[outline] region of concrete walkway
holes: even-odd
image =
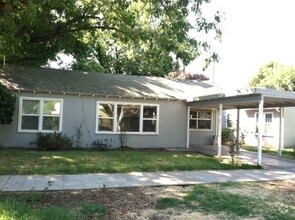
[[[208,171],[173,172],[138,172],[119,174],[92,174],[70,175],[10,175],[0,176],[0,191],[29,191],[33,190],[37,191],[48,190],[66,190],[89,189],[111,188],[124,187],[147,186],[158,186],[181,185],[201,184],[204,183],[223,182],[262,181],[285,180],[295,180],[295,168],[291,168],[287,170],[272,169],[274,170],[254,170]]]

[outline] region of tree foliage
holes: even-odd
[[[12,121],[12,119],[15,109],[16,98],[14,94],[11,92],[4,86],[0,83],[0,124],[10,124]]]
[[[283,66],[285,65],[278,63],[280,62],[274,62],[272,61],[261,67],[259,71],[253,79],[251,80],[249,85],[255,87],[263,87],[274,88],[279,90],[290,91],[295,91],[295,66]]]
[[[189,73],[182,71],[174,71],[176,72],[172,72],[168,73],[168,77],[171,78],[179,79],[194,80],[201,81],[205,81],[209,80],[209,78],[203,74],[197,74]]]
[[[48,0],[41,1],[37,0],[13,0],[11,1],[1,1],[0,6],[0,53],[5,55],[8,63],[27,64],[40,66],[46,64],[48,60],[54,60],[58,53],[71,54],[75,59],[74,69],[103,69],[107,72],[121,74],[121,73],[151,75],[160,75],[179,69],[179,65],[186,65],[203,53],[208,53],[207,63],[217,60],[218,56],[210,50],[210,45],[207,40],[201,40],[201,36],[209,35],[220,39],[221,33],[219,26],[221,19],[220,13],[215,13],[210,20],[202,15],[202,5],[209,3],[209,0],[167,0],[163,1],[153,0]],[[188,35],[194,31],[194,36]],[[189,20],[189,16],[195,18]]]

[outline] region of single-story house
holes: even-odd
[[[187,136],[188,100],[192,100],[194,96],[220,93],[222,90],[208,83],[199,81],[128,75],[119,75],[78,71],[61,70],[41,68],[11,67],[6,66],[0,73],[0,82],[14,92],[17,97],[17,107],[12,124],[8,125],[0,125],[0,144],[4,146],[27,147],[36,139],[36,134],[57,131],[67,135],[75,140],[78,128],[81,127],[82,136],[80,141],[81,147],[91,147],[92,142],[99,139],[107,139],[110,146],[116,148],[120,146],[119,137],[123,131],[126,136],[128,146],[140,148],[179,147],[185,148],[187,144]],[[216,131],[215,123],[216,117],[216,110],[210,108],[206,109],[191,109],[192,118],[191,128],[201,139],[192,140],[199,144],[209,144]]]
[[[6,66],[0,70],[0,82],[16,94],[17,98],[16,111],[11,125],[0,125],[0,145],[9,147],[28,147],[36,138],[36,134],[57,131],[75,139],[77,135],[77,130],[81,131],[82,136],[79,143],[83,147],[90,147],[93,142],[98,139],[107,139],[112,148],[120,147],[120,135],[126,135],[126,145],[139,148],[157,148],[167,147],[188,148],[194,145],[205,145],[212,144],[212,136],[218,136],[218,156],[221,156],[221,141],[222,119],[223,110],[230,109],[239,109],[259,108],[258,157],[258,164],[261,164],[262,128],[262,117],[264,108],[281,108],[287,106],[295,106],[295,94],[288,92],[273,91],[258,89],[239,90],[232,93],[226,93],[221,89],[207,82],[201,81],[173,79],[143,76],[125,75],[118,75],[89,72],[10,66]]]

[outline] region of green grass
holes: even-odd
[[[90,216],[96,216],[96,217],[104,215],[107,213],[108,209],[105,205],[98,204],[94,203],[87,203],[83,204],[81,208],[81,212],[83,215]]]
[[[293,148],[284,148],[282,151],[282,157],[288,159],[295,159],[295,149]],[[262,151],[263,153],[271,155],[278,156],[278,149],[276,148],[263,148]],[[250,151],[257,152],[257,147],[255,146],[242,146],[242,150],[243,149]]]
[[[134,150],[93,151],[84,151],[80,150],[62,151],[40,151],[20,149],[0,149],[0,175],[19,174],[68,174],[91,173],[114,173],[140,171],[179,171],[202,170],[210,170],[243,169],[250,169],[257,168],[257,166],[243,164],[235,165],[220,163],[217,158],[202,155],[195,153],[189,153],[165,151]]]
[[[108,212],[108,208],[101,204],[87,203],[77,204],[73,204],[67,205],[63,207],[59,207],[54,205],[49,205],[41,207],[38,207],[38,201],[27,200],[28,197],[31,197],[30,194],[24,197],[20,196],[11,196],[7,197],[0,194],[0,220],[8,219],[31,220],[40,220],[38,219],[47,220],[57,220],[88,219],[97,219],[97,217],[104,216]],[[42,196],[42,193],[38,193]]]
[[[278,219],[282,220],[293,219],[295,218],[295,210],[293,207],[293,201],[286,199],[283,206],[281,205],[275,205],[279,199],[270,195],[262,198],[254,194],[251,196],[234,193],[231,193],[229,189],[233,186],[236,187],[241,187],[245,184],[253,185],[256,183],[226,183],[224,184],[198,185],[190,192],[181,198],[163,198],[158,201],[156,207],[159,209],[166,209],[170,208],[184,210],[197,211],[209,214],[219,214],[226,213],[229,219],[233,219],[249,217],[261,216],[265,219]]]
[[[251,197],[240,196],[236,196],[236,195],[224,192],[220,192],[213,188],[203,185],[199,185],[194,188],[195,189],[183,198],[184,199],[166,198],[160,200],[157,207],[161,209],[166,208],[172,207],[176,208],[178,206],[182,207],[186,207],[192,210],[198,209],[208,213],[212,213],[225,212],[228,214],[232,214],[238,216],[249,216],[253,208],[255,203],[253,203]]]

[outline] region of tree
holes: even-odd
[[[183,79],[189,80],[206,81],[210,79],[206,76],[202,74],[194,74],[181,71],[175,71],[177,72],[172,72],[168,73],[168,77],[170,78]]]
[[[78,69],[95,69],[103,67],[105,71],[118,74],[122,73],[150,75],[160,75],[179,69],[180,65],[186,65],[203,53],[208,53],[207,63],[218,60],[216,53],[210,51],[210,44],[206,40],[202,41],[200,36],[204,33],[218,39],[221,35],[219,24],[222,18],[218,12],[214,15],[212,21],[202,16],[202,6],[211,0],[167,0],[163,1],[151,0],[50,0],[43,1],[35,0],[13,0],[11,1],[1,1],[0,6],[0,53],[6,56],[7,63],[26,64],[40,66],[45,65],[48,60],[54,60],[58,53],[72,54],[76,61],[73,68]],[[190,38],[189,33],[195,29],[197,35]],[[195,20],[189,20],[190,15],[194,15]]]
[[[295,66],[285,66],[277,62],[272,61],[261,67],[259,71],[254,78],[250,81],[249,85],[255,87],[263,87],[274,88],[279,90],[290,91],[295,91]]]
[[[14,113],[15,109],[16,98],[14,94],[11,92],[4,86],[0,83],[0,124],[10,124],[12,121],[12,117]]]

